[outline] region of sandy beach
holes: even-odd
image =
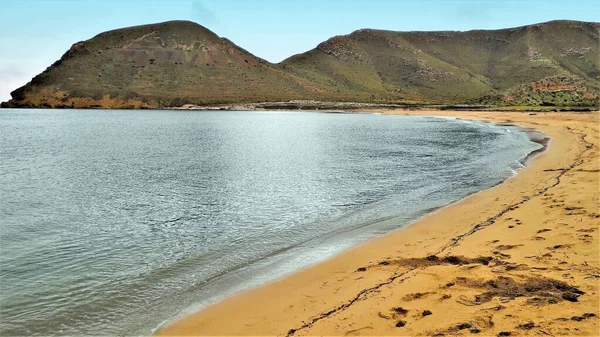
[[[552,138],[548,151],[536,157],[513,178],[493,188],[480,192],[431,214],[409,226],[346,251],[326,261],[269,284],[231,297],[162,328],[157,335],[266,335],[289,336],[320,335],[478,335],[491,336],[539,335],[569,335],[600,336],[600,250],[599,246],[600,190],[599,113],[547,113],[420,111],[390,111],[385,113],[447,116],[513,124],[541,131]]]

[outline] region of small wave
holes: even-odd
[[[156,327],[151,329],[151,335],[153,335],[161,328],[169,322],[169,320],[167,319],[158,324]]]

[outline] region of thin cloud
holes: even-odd
[[[0,67],[0,102],[5,101],[11,99],[10,92],[24,85],[31,80],[32,76],[21,70],[15,65],[4,65]]]
[[[218,22],[217,18],[216,13],[205,5],[204,1],[198,0],[194,0],[192,4],[193,16],[198,19],[201,24],[214,24]]]
[[[494,15],[502,5],[499,1],[467,1],[458,4],[456,8],[456,19],[463,22],[479,22],[488,21],[494,17]]]

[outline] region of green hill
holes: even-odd
[[[76,43],[55,63],[25,86],[14,91],[10,104],[39,107],[152,107],[177,106],[185,103],[210,104],[237,101],[292,99],[311,95],[313,89],[309,83],[284,72],[195,23],[183,21],[172,21],[163,23],[120,29],[100,34],[90,40]]]
[[[335,37],[321,44],[315,49],[284,61],[280,66],[284,69],[327,87],[333,87],[341,93],[377,101],[391,101],[406,100],[420,102],[461,103],[557,75],[573,75],[585,82],[591,91],[599,92],[600,86],[600,24],[568,21],[555,21],[546,23],[509,29],[490,31],[448,32],[399,32],[368,30],[360,30],[349,35]]]
[[[398,32],[363,29],[348,35],[331,38],[310,51],[292,57],[278,64],[272,64],[255,56],[197,24],[185,20],[106,31],[87,41],[77,43],[58,61],[23,87],[13,91],[11,100],[5,106],[53,107],[124,107],[128,108],[180,106],[184,104],[207,105],[225,103],[284,101],[297,99],[388,103],[439,104],[545,105],[574,106],[597,105],[600,91],[600,23],[558,21],[502,30],[455,32]]]

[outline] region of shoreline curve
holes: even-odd
[[[533,151],[526,158],[527,166],[516,175],[495,186],[475,193],[432,212],[407,226],[344,251],[331,258],[280,279],[226,298],[195,313],[172,322],[158,330],[158,335],[279,335],[320,334],[405,334],[457,332],[449,322],[467,314],[450,301],[440,300],[435,301],[428,295],[409,300],[402,297],[396,302],[406,302],[406,306],[422,302],[431,307],[448,303],[454,310],[445,309],[446,317],[437,317],[436,324],[423,326],[417,322],[409,325],[392,309],[372,311],[361,309],[366,303],[379,308],[397,293],[412,288],[413,294],[430,294],[432,279],[455,279],[454,284],[468,274],[462,269],[477,270],[483,279],[497,276],[497,270],[509,264],[527,265],[502,272],[505,278],[542,277],[531,270],[538,270],[526,263],[527,254],[508,254],[504,251],[530,251],[532,247],[519,242],[524,241],[521,234],[510,240],[472,240],[476,236],[502,236],[503,232],[519,233],[531,229],[524,226],[525,218],[513,224],[515,218],[504,216],[529,206],[531,199],[537,202],[561,183],[561,178],[570,178],[570,173],[576,166],[591,165],[594,174],[594,159],[598,157],[597,138],[587,141],[580,131],[597,126],[598,113],[575,114],[559,113],[538,116],[521,113],[510,113],[431,111],[386,111],[382,113],[448,116],[502,123],[515,124],[523,129],[534,128],[551,137],[553,145],[543,144],[545,156],[538,156],[539,151]],[[487,264],[467,263],[433,265],[420,263],[414,259],[435,258],[455,250],[464,259],[476,259],[478,254],[490,259]],[[598,192],[591,183],[581,184],[592,204],[585,208],[588,219],[575,230],[590,230],[589,224],[597,214],[593,212],[593,202],[598,200]],[[598,231],[590,231],[587,247],[578,247],[587,257],[586,266],[598,269],[598,251],[588,245],[598,242]],[[507,330],[509,325],[482,323],[476,316],[475,323],[467,323],[486,334],[495,332],[500,328]],[[588,299],[584,307],[597,316],[598,299]],[[461,285],[451,290],[461,288],[462,296],[472,295],[476,287]],[[569,162],[566,169],[555,171],[551,167]],[[589,319],[589,328],[598,327],[598,319]],[[390,294],[380,301],[374,301],[384,291]],[[565,330],[574,323],[554,324]],[[562,223],[554,217],[542,223]],[[498,224],[512,223],[499,232]],[[544,209],[544,205],[536,205],[534,214]],[[597,172],[590,179],[598,182]],[[527,222],[535,223],[535,218],[528,217]],[[596,292],[598,286],[586,284]],[[252,310],[256,303],[260,303],[260,309]],[[411,260],[414,265],[404,265],[406,260]],[[517,310],[522,306],[516,306],[505,311]],[[422,284],[414,280],[429,279]],[[446,288],[437,284],[435,290]],[[381,324],[366,324],[376,320]],[[533,224],[534,229],[544,225]],[[402,321],[406,326],[396,327]],[[578,197],[572,193],[566,193],[571,197]],[[395,289],[401,282],[401,290]],[[446,225],[435,225],[444,221]],[[565,214],[557,214],[561,219]]]

